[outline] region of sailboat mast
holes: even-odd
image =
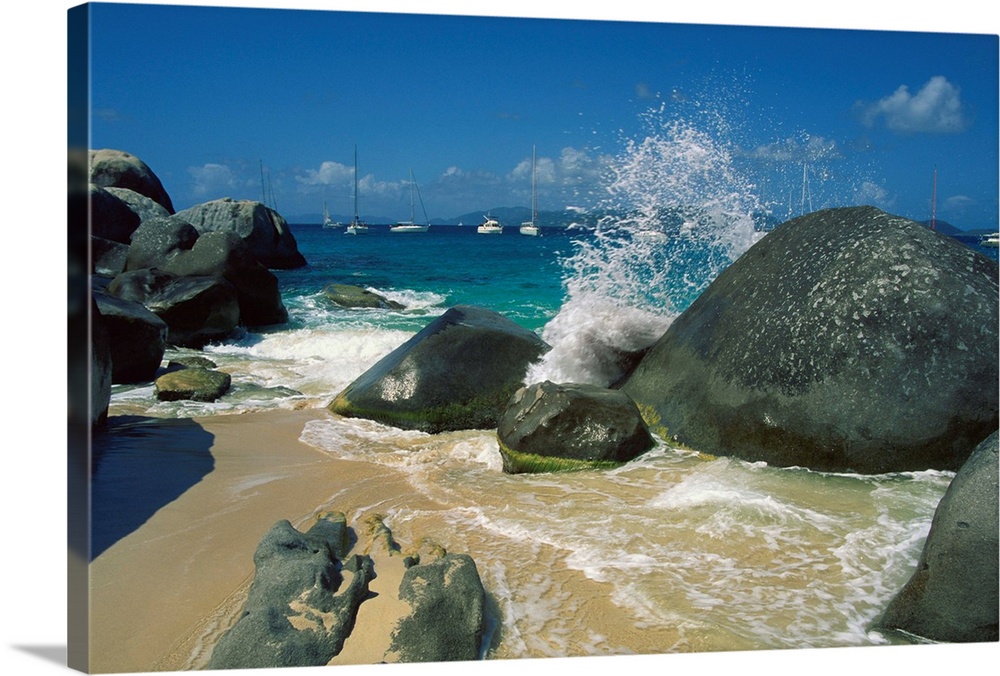
[[[936,166],[935,164],[933,175],[932,195],[931,212],[931,221],[930,225],[932,230],[936,230],[936,191],[937,173]]]
[[[412,169],[410,171],[410,197],[411,217],[410,222],[411,224],[415,223],[414,204],[414,181]]]
[[[358,157],[357,146],[355,146],[354,153],[354,221],[356,224],[359,220],[358,203]]]
[[[805,214],[806,195],[807,187],[807,167],[806,163],[803,163],[802,191],[801,197],[800,210],[800,215]]]
[[[536,178],[536,148],[533,144],[532,176],[532,222],[534,223],[537,219],[537,201]]]

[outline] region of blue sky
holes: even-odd
[[[262,164],[279,211],[289,219],[321,212],[324,199],[335,214],[350,215],[354,147],[358,147],[363,215],[381,220],[409,218],[408,174],[412,169],[431,219],[529,203],[531,146],[537,146],[539,208],[594,207],[606,194],[606,170],[620,159],[627,142],[662,131],[663,122],[680,119],[708,133],[778,217],[799,211],[805,172],[812,208],[867,203],[919,221],[930,217],[934,169],[937,173],[936,216],[961,228],[998,228],[998,68],[996,35],[801,28],[738,27],[641,21],[529,18],[99,4],[92,7],[92,147],[118,148],[140,156],[158,174],[179,209],[219,197],[260,199]]]

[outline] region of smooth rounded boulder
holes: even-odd
[[[998,560],[1000,556],[998,506],[998,434],[995,432],[978,446],[955,477],[938,505],[915,573],[888,606],[876,627],[883,630],[901,630],[910,635],[941,642],[995,642],[999,640],[1000,596],[998,589]]]
[[[215,276],[198,276],[182,277],[157,269],[143,269],[125,272],[115,277],[107,286],[107,293],[122,298],[142,303],[168,325],[167,343],[174,345],[201,349],[208,342],[226,339],[239,325],[240,311],[237,292],[233,285],[223,278]]]
[[[89,183],[105,188],[110,187],[126,188],[154,200],[170,213],[175,212],[170,198],[160,180],[147,164],[137,157],[124,151],[112,149],[96,149],[89,152]]]
[[[174,256],[159,267],[165,271],[182,277],[201,276],[220,276],[229,282],[236,290],[240,311],[240,321],[247,326],[264,326],[287,322],[288,314],[282,300],[277,277],[256,260],[243,240],[231,232],[211,232],[199,236],[190,250]]]
[[[350,417],[366,418],[397,427],[435,433],[448,430],[494,428],[510,397],[520,387],[529,365],[550,348],[536,334],[495,312],[474,306],[455,306],[374,365],[342,391],[328,407],[331,412]]]
[[[699,451],[783,466],[800,466],[817,470],[874,473],[927,469],[958,470],[976,445],[998,425],[998,264],[957,241],[918,224],[871,207],[849,207],[815,212],[780,225],[724,271],[670,327],[623,384],[654,432]]]
[[[158,399],[162,401],[171,401],[188,400],[204,402],[213,402],[222,397],[229,389],[231,385],[231,377],[228,373],[199,367],[189,367],[182,369],[168,372],[156,379],[154,383],[154,390]]]
[[[133,233],[141,225],[140,217],[123,201],[117,196],[105,189],[95,185],[89,185],[91,224],[91,236],[126,244],[128,244]]]
[[[154,200],[130,189],[110,186],[106,188],[107,192],[117,197],[131,209],[138,217],[141,223],[154,218],[168,218],[172,214],[168,210],[159,203]]]
[[[590,385],[574,384],[558,384],[547,381],[520,389],[515,393],[499,421],[497,432],[504,472],[511,473],[543,472],[615,466],[628,461],[650,449],[655,443],[634,402],[622,392]]]
[[[93,296],[101,315],[102,321],[108,333],[111,352],[113,383],[135,383],[152,381],[159,368],[165,352],[168,327],[163,320],[140,303],[94,291]]]
[[[296,241],[286,221],[276,212],[260,202],[224,198],[197,205],[176,214],[177,219],[191,224],[202,234],[219,231],[232,232],[245,241],[256,258],[267,269],[291,269],[306,266],[306,261],[298,250]]]
[[[342,307],[351,308],[389,309],[404,309],[403,305],[378,294],[358,286],[334,283],[326,286],[323,290],[323,296],[334,303]]]

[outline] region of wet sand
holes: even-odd
[[[223,416],[184,421],[145,419],[134,425],[141,443],[129,442],[129,435],[101,460],[94,483],[114,499],[106,501],[104,515],[115,515],[115,508],[140,509],[144,519],[113,521],[110,535],[90,565],[91,593],[91,673],[173,671],[205,668],[216,640],[236,621],[253,575],[252,555],[261,537],[278,520],[285,519],[305,531],[321,511],[343,511],[359,539],[354,551],[371,553],[382,576],[372,583],[378,596],[362,604],[354,634],[331,664],[366,665],[382,660],[390,630],[402,610],[393,598],[402,570],[400,558],[387,556],[369,536],[367,523],[380,514],[413,510],[423,513],[418,531],[402,518],[393,534],[405,552],[427,546],[424,540],[447,540],[448,520],[432,517],[449,509],[413,489],[403,472],[383,465],[335,458],[299,441],[305,423],[330,416],[323,408]],[[563,552],[540,545],[530,557],[510,564],[529,567],[530,576],[543,578],[571,601],[564,608],[584,630],[552,646],[537,646],[539,636],[549,635],[528,618],[513,635],[499,634],[500,644],[492,654],[507,669],[527,669],[538,660],[505,660],[523,656],[610,654],[599,646],[618,646],[614,653],[655,654],[677,649],[680,637],[675,627],[638,625],[635,618],[611,601],[612,586],[591,580],[566,565]],[[478,565],[488,564],[496,544],[484,533],[464,541]],[[687,632],[682,651],[711,652],[721,648],[714,640]],[[752,650],[756,645],[729,645],[722,650]]]
[[[278,520],[285,519],[305,531],[321,511],[343,511],[359,539],[354,551],[370,551],[384,575],[375,581],[380,601],[363,603],[355,634],[332,664],[372,664],[380,661],[399,610],[393,607],[389,587],[402,576],[401,562],[387,560],[365,533],[367,520],[385,511],[402,508],[432,512],[445,508],[413,490],[402,473],[383,466],[334,458],[299,441],[305,422],[330,415],[322,408],[202,418],[190,422],[143,420],[140,443],[106,456],[97,470],[104,490],[129,509],[164,483],[171,484],[170,472],[186,477],[192,484],[156,510],[139,526],[117,525],[113,542],[97,554],[91,564],[91,669],[94,673],[186,670],[205,668],[215,642],[237,619],[253,574],[252,555],[262,535]],[[671,640],[655,631],[638,637],[613,603],[607,588],[561,566],[554,552],[542,552],[539,564],[566,581],[561,585],[580,594],[575,610],[592,616],[593,630],[614,637],[639,652],[655,652]],[[434,533],[404,533],[403,551],[419,549]],[[202,468],[193,472],[185,464]]]
[[[329,506],[350,516],[358,506],[380,501],[379,493],[405,491],[405,483],[382,470],[376,482],[366,464],[333,459],[297,440],[305,421],[327,414],[322,409],[225,416],[196,420],[201,430],[154,424],[143,440],[144,451],[165,453],[202,441],[205,431],[213,436],[209,450],[215,465],[210,472],[175,499],[157,510],[147,521],[100,553],[91,564],[91,669],[96,672],[170,670],[204,667],[212,647],[208,643],[234,620],[253,574],[252,555],[260,538],[277,520],[288,519],[296,528],[305,529],[320,511]],[[150,490],[147,485],[124,478],[116,488],[122,492]]]

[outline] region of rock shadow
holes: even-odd
[[[94,559],[119,540],[136,530],[161,508],[176,499],[192,486],[196,484],[214,468],[214,459],[210,452],[214,436],[192,420],[151,418],[139,416],[115,416],[109,418],[106,427],[93,436],[91,470],[91,537],[90,560]]]

